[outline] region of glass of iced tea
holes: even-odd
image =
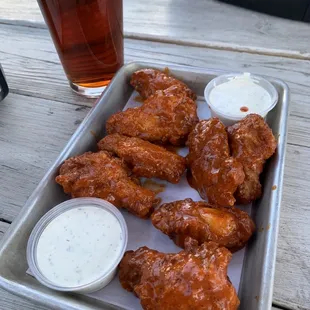
[[[62,64],[72,89],[78,93],[90,97],[98,97],[102,92],[117,71],[123,64],[124,59],[123,44],[123,5],[122,0],[38,0],[41,11],[48,26],[53,40]]]

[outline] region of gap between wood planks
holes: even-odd
[[[272,303],[272,309],[270,310],[292,310],[292,308],[286,307],[285,306],[274,303]],[[307,310],[305,309],[299,308],[301,309],[299,310]]]
[[[91,108],[96,100],[91,98],[81,97],[81,99],[85,99],[89,100],[88,104],[84,104],[71,102],[65,102],[62,100],[58,100],[55,98],[52,99],[53,101],[58,102],[65,104],[72,105],[77,107],[76,111],[80,110],[87,109]],[[22,90],[11,88],[10,89],[10,93],[19,95],[27,97],[38,98],[45,99],[47,98],[42,97],[32,93],[28,93]],[[68,83],[68,88],[70,87]],[[49,100],[51,100],[50,98]]]
[[[282,57],[303,60],[310,60],[310,53],[305,53],[303,54],[297,51],[282,50],[276,49],[260,48],[262,47],[241,46],[237,44],[232,44],[213,41],[206,41],[204,42],[196,40],[188,40],[184,39],[180,40],[162,36],[148,35],[144,35],[132,33],[125,33],[124,37],[130,39],[145,41],[150,41],[154,42],[171,44],[183,46],[199,47],[212,49],[236,52],[245,52],[251,54],[256,54],[261,55]]]
[[[12,222],[3,218],[0,218],[0,222],[6,223],[7,224],[11,224]]]
[[[145,41],[149,41],[161,43],[165,43],[183,46],[200,47],[212,49],[219,50],[238,52],[244,52],[253,54],[282,57],[303,60],[310,60],[310,53],[306,52],[302,53],[298,51],[291,50],[287,50],[275,49],[252,46],[242,46],[237,44],[220,42],[212,41],[204,41],[183,39],[181,40],[166,36],[156,35],[146,35],[132,32],[128,32],[124,31],[124,38]],[[1,19],[0,24],[10,25],[15,26],[20,26],[34,28],[45,29],[48,27],[43,23],[20,20],[9,20]]]

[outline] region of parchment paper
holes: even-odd
[[[129,233],[127,250],[135,250],[141,246],[145,246],[167,253],[178,253],[181,249],[174,244],[168,237],[158,230],[152,225],[150,220],[143,220],[136,217],[123,210],[121,210],[127,224]],[[135,297],[133,293],[128,292],[121,287],[117,275],[109,285],[101,290],[87,295],[127,310],[142,310],[139,299]],[[171,184],[161,180],[153,179],[156,183],[165,185],[165,190],[158,195],[161,199],[163,203],[170,202],[187,198],[191,198],[195,201],[201,200],[198,192],[190,187],[187,182],[185,174],[179,184]],[[229,266],[228,273],[231,281],[238,292],[241,274],[244,255],[244,249],[234,253]],[[206,119],[210,118],[210,111],[208,106],[202,97],[198,97],[197,102],[199,119]],[[124,109],[140,105],[141,103],[135,101],[139,94],[134,92]],[[187,148],[183,148],[177,152],[184,157],[188,152]],[[250,213],[251,206],[243,207],[240,208]]]

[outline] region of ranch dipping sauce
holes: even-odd
[[[219,117],[225,125],[230,125],[240,120],[249,114],[254,113],[265,117],[270,110],[274,107],[278,100],[278,95],[276,90],[272,84],[266,80],[260,77],[252,75],[248,72],[243,74],[231,74],[219,76],[208,83],[205,90],[205,98],[210,108],[212,116]]]
[[[80,198],[67,201],[50,210],[38,223],[39,227],[36,231],[36,226],[29,240],[27,258],[29,262],[30,268],[34,275],[39,281],[48,286],[57,290],[83,292],[91,292],[100,289],[111,281],[115,274],[117,266],[123,256],[127,242],[127,231],[124,219],[120,220],[119,215],[122,217],[121,213],[114,206],[103,200],[92,198]],[[69,204],[68,209],[62,210],[65,203]],[[95,200],[102,205],[92,203]]]
[[[105,270],[110,269],[113,263],[120,253],[122,249],[121,241],[123,237],[121,227],[118,220],[108,211],[92,206],[86,206],[69,210],[61,214],[50,223],[48,225],[42,233],[37,244],[36,257],[38,266],[43,275],[53,283],[60,286],[69,287],[81,286],[92,282],[98,279],[98,275],[103,274]]]

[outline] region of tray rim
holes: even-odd
[[[0,259],[5,248],[9,246],[11,238],[18,233],[19,227],[26,224],[22,222],[23,218],[31,212],[31,206],[35,204],[36,198],[42,187],[46,185],[49,175],[62,163],[66,156],[72,149],[76,140],[86,129],[87,125],[92,121],[92,117],[101,107],[106,98],[110,96],[117,77],[125,72],[127,67],[134,65],[146,67],[167,67],[172,70],[174,69],[192,73],[218,75],[228,73],[239,73],[242,71],[231,71],[219,69],[210,69],[206,68],[180,65],[160,62],[152,63],[140,61],[134,61],[125,64],[117,73],[101,96],[97,100],[82,122],[71,137],[54,162],[45,174],[25,203],[20,212],[4,235],[0,243]],[[278,148],[282,151],[276,169],[277,170],[276,177],[279,180],[275,200],[278,206],[273,213],[274,223],[274,240],[273,244],[277,245],[280,215],[280,210],[283,187],[283,179],[286,151],[286,147],[290,97],[290,91],[288,86],[283,80],[264,75],[258,75],[264,77],[271,82],[278,84],[282,89],[283,96],[282,101],[281,117],[286,121],[280,124],[280,131],[284,133],[279,138]],[[0,271],[0,287],[13,294],[44,305],[52,307],[55,306],[55,301],[48,295],[24,285],[17,281],[5,278]],[[271,305],[272,299],[274,277],[277,246],[273,249],[269,247],[272,253],[268,253],[269,260],[272,264],[271,268],[266,268],[265,264],[266,260],[263,263],[264,274],[262,276],[268,277],[267,281],[263,281],[263,284],[264,300],[261,299],[258,304],[258,309],[263,310],[267,309],[266,305]],[[104,309],[101,307],[92,306],[81,304],[76,297],[75,300],[69,300],[74,309]],[[106,304],[106,309],[116,309],[113,305]],[[64,306],[64,304],[60,304],[56,307]]]

